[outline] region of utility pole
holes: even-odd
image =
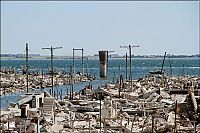
[[[51,81],[52,87],[51,94],[53,97],[53,91],[54,93],[53,88],[53,75],[54,77],[53,73],[54,75],[53,66],[53,50],[57,49],[61,49],[63,47],[55,47],[53,48],[52,46],[48,48],[41,48],[44,49],[50,50],[51,56]]]
[[[73,48],[73,74],[75,74],[75,66],[74,53],[76,51],[82,51],[82,59],[81,57],[82,61],[82,75],[84,72],[83,68],[84,69],[83,55],[83,48]]]
[[[26,43],[26,77],[27,87],[26,85],[27,89],[27,94],[28,92],[28,43]]]
[[[130,77],[129,78],[131,82],[131,89],[133,92],[132,83],[132,68],[131,55],[131,48],[134,47],[140,47],[138,45],[134,45],[134,46],[129,45],[127,46],[120,46],[120,48],[128,48],[129,49],[129,53],[130,63]]]

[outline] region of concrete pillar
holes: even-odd
[[[100,77],[103,78],[107,78],[107,74],[108,62],[108,51],[99,51],[99,55],[100,67]]]

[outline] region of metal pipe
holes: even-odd
[[[61,94],[60,98],[62,101],[62,94],[63,92],[61,88]]]
[[[154,132],[154,116],[152,114],[152,133]]]
[[[196,133],[196,119],[195,117],[194,128],[194,133]]]
[[[87,63],[86,67],[87,77],[88,79],[88,56],[87,58]]]
[[[24,127],[24,132],[26,133],[26,120],[25,118],[24,126],[25,128]]]
[[[129,52],[130,64],[130,77],[131,85],[131,89],[133,92],[132,83],[132,68],[131,55],[131,46],[129,44]]]
[[[82,49],[82,74],[84,74],[84,66],[83,53],[83,47]]]
[[[119,80],[120,86],[119,84],[119,89],[118,94],[119,92],[119,99],[120,97],[120,93],[122,89],[123,79],[122,75],[121,74]]]
[[[72,101],[73,99],[73,80],[71,86],[72,84]]]
[[[166,53],[165,51],[163,62],[162,61],[161,73],[162,75],[164,63],[165,61]]]
[[[74,55],[74,47],[73,49],[73,74],[75,74],[75,68]]]
[[[57,99],[58,101],[59,92],[57,88]]]
[[[27,89],[27,94],[28,92],[28,43],[26,43],[26,77],[27,87],[26,85]]]
[[[119,77],[118,78],[120,82],[121,71],[120,66],[120,65],[119,66]]]
[[[39,118],[37,116],[37,133],[41,132],[39,130]],[[26,128],[26,127],[25,126],[25,128]]]
[[[100,133],[101,133],[101,104],[102,92],[100,94]]]
[[[89,121],[89,133],[91,133],[91,129],[90,118]]]
[[[176,127],[177,123],[176,120],[177,108],[177,101],[176,99],[175,106],[175,122],[174,120],[175,124],[175,133],[176,133]]]
[[[10,124],[9,118],[10,118],[8,113],[8,119],[7,117],[8,123],[8,130],[9,132]]]
[[[127,59],[127,52],[126,54],[126,81],[128,79],[127,74],[127,68],[128,64]]]
[[[53,69],[53,50],[51,45],[51,77],[52,91],[52,95],[54,91],[53,88],[53,75],[54,77],[53,72],[54,74]]]
[[[72,98],[72,85],[71,87],[72,81],[72,66],[70,64],[70,101]]]
[[[42,82],[44,78],[44,76],[43,67],[42,69]]]

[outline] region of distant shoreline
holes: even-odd
[[[137,59],[135,60],[142,59],[163,59],[163,57],[132,57],[132,59]],[[1,57],[1,60],[25,60],[25,58],[21,58],[9,57]],[[171,60],[176,59],[199,59],[200,57],[174,57],[172,58],[171,56]],[[29,58],[29,60],[50,60],[50,58],[42,57],[42,56],[40,57],[35,57],[37,58],[33,57]],[[72,58],[55,57],[54,57],[54,60],[72,60]],[[109,60],[121,60],[126,58],[124,57],[113,57],[109,58]],[[99,60],[99,57],[88,57],[89,60]],[[81,60],[81,58],[75,58],[75,60]],[[128,59],[129,61],[129,58]]]

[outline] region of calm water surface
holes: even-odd
[[[94,88],[96,88],[100,85],[102,85],[109,81],[110,82],[111,82],[117,78],[119,74],[119,69],[120,71],[120,75],[121,73],[125,79],[125,74],[126,68],[125,59],[109,59],[108,66],[108,78],[107,80],[103,80],[99,79],[99,61],[94,59],[88,61],[84,61],[84,71],[88,70],[88,74],[89,73],[96,76],[98,80],[90,82],[91,86],[92,84]],[[198,76],[199,74],[199,59],[197,58],[182,58],[180,59],[170,59],[172,60],[167,59],[165,60],[164,69],[165,74],[170,75],[171,73],[175,76],[184,75]],[[147,74],[151,71],[157,70],[161,68],[163,59],[133,59],[132,62],[132,71],[133,79],[136,79],[142,77]],[[37,69],[41,72],[42,68],[47,73],[50,68],[50,61],[48,60],[31,60],[30,59],[29,64],[30,71],[33,71]],[[9,94],[0,97],[1,103],[1,108],[3,108],[7,107],[10,102],[15,102],[20,98],[18,97],[26,92],[14,92],[16,93]],[[20,74],[21,70],[25,63],[25,60],[2,60],[1,63],[1,67],[13,67],[18,70]],[[64,71],[68,73],[69,73],[70,69],[70,65],[72,64],[72,60],[54,60],[53,65],[54,63],[54,68],[58,71]],[[74,86],[74,91],[78,91],[85,87],[85,85],[89,84],[89,82],[85,82],[83,83],[79,83]],[[82,67],[81,60],[75,60],[75,72],[82,71]],[[69,89],[69,85],[65,85],[67,86],[63,86],[57,87],[56,86],[55,91],[60,91],[62,90],[64,96],[66,93],[68,87]],[[44,88],[48,91],[49,91],[49,88]],[[86,69],[86,66],[88,66],[88,69]],[[171,67],[170,69],[170,65],[171,63]],[[129,67],[128,70],[129,72]]]

